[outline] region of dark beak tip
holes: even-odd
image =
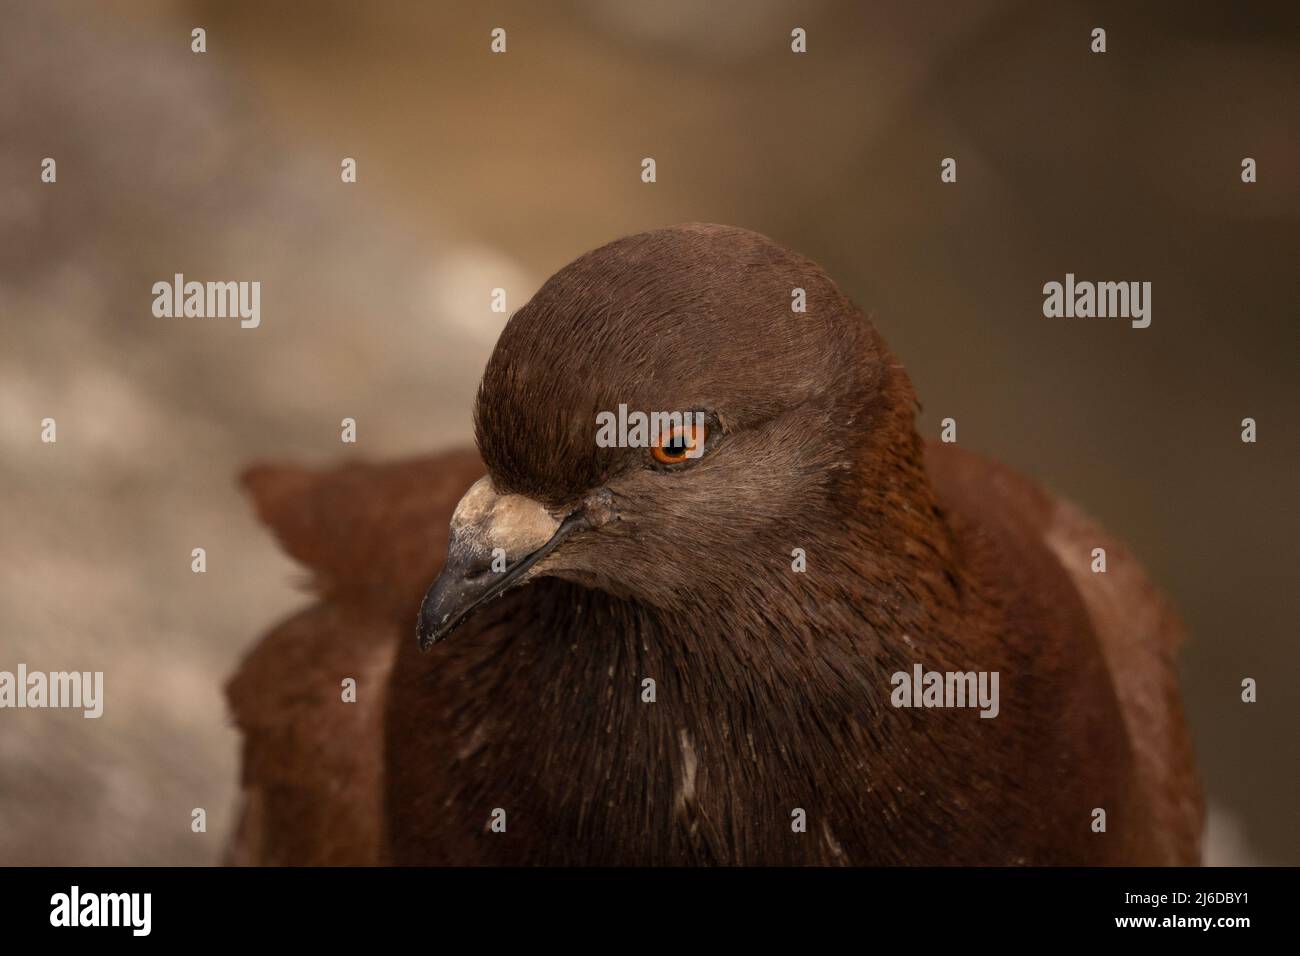
[[[417,642],[421,653],[426,653],[434,646],[447,637],[453,628],[436,625],[429,614],[422,608],[417,624],[416,633]]]
[[[453,629],[444,629],[440,631],[430,628],[421,627],[417,631],[417,643],[421,654],[428,653],[434,646],[443,642],[450,634]]]
[[[417,619],[416,636],[419,649],[421,653],[426,653],[445,636],[445,633],[439,633],[439,629],[434,623],[428,605],[427,595],[425,601],[421,608]]]

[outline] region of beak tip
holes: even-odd
[[[419,609],[416,633],[418,645],[422,653],[451,635],[476,609],[527,580],[529,570],[573,530],[591,526],[587,512],[574,512],[558,523],[546,541],[529,551],[509,567],[487,574],[489,556],[457,537],[455,518],[446,560],[439,574],[426,593]],[[552,525],[558,522],[546,512],[547,519]],[[540,504],[534,504],[537,510],[545,512]]]
[[[416,635],[419,648],[422,653],[426,653],[436,644],[447,636],[447,629],[443,626],[436,626],[422,616],[417,625]]]
[[[421,653],[426,653],[441,638],[436,629],[422,612],[417,624],[416,633],[417,643]]]

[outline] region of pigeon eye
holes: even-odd
[[[678,464],[700,455],[707,439],[707,427],[702,423],[690,423],[674,427],[662,439],[660,444],[651,448],[651,454],[656,461],[662,464]]]

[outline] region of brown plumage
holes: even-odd
[[[320,472],[261,466],[245,476],[261,517],[316,578],[317,603],[264,637],[228,688],[244,744],[245,809],[231,859],[268,863],[1181,864],[1198,862],[1202,808],[1172,663],[1182,628],[1130,554],[1077,511],[1013,472],[948,445],[925,446],[915,431],[912,385],[869,322],[816,265],[749,231],[695,224],[629,237],[585,255],[556,274],[508,324],[485,371],[476,411],[479,452]],[[597,448],[595,414],[622,404],[644,410],[707,412],[710,444],[700,459],[665,469],[640,448]],[[1000,713],[892,707],[890,675],[919,663],[928,671],[999,671]],[[502,548],[510,569],[499,576],[487,567],[493,545]],[[340,702],[342,678],[358,679],[358,703]],[[807,290],[808,313],[791,312],[791,289]],[[1090,572],[1094,547],[1107,549],[1107,573]],[[1106,810],[1106,832],[1093,832],[1094,807]],[[488,826],[498,807],[507,814],[504,834]],[[806,552],[807,571],[792,570],[793,549]],[[794,809],[806,812],[806,833],[791,828]],[[655,680],[655,702],[642,700],[644,679]]]

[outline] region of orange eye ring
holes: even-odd
[[[701,452],[707,437],[707,427],[702,423],[692,422],[672,428],[662,439],[660,444],[651,447],[651,454],[656,461],[662,464],[679,464],[699,456],[699,452],[692,454],[698,448]]]

